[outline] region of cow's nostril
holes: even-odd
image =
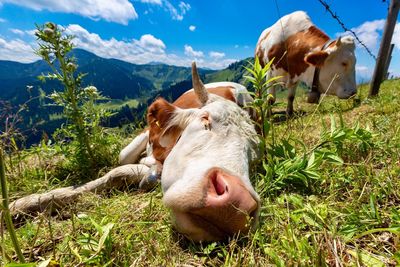
[[[222,195],[227,191],[228,187],[223,180],[219,175],[218,172],[216,172],[212,175],[211,180],[211,181],[217,195]]]

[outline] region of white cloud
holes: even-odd
[[[35,37],[35,34],[37,30],[35,29],[31,30],[26,30],[25,33],[33,37]]]
[[[179,6],[179,10],[172,5],[169,1],[165,0],[164,1],[164,5],[166,9],[170,12],[172,19],[177,20],[183,20],[183,16],[187,13],[186,12],[190,10],[190,5],[183,2],[180,2]]]
[[[356,79],[358,83],[362,83],[370,81],[370,80],[372,76],[373,68],[367,67],[369,66],[361,65],[357,64],[356,67]]]
[[[144,3],[151,4],[161,6],[167,11],[170,13],[172,19],[175,20],[179,20],[179,21],[183,20],[184,16],[191,8],[190,4],[183,2],[184,1],[179,2],[178,7],[176,7],[168,0],[138,0],[142,3]],[[147,10],[146,12],[145,10],[145,14],[148,14]]]
[[[185,13],[191,9],[191,8],[190,4],[186,3],[185,3],[181,1],[179,4],[179,8],[181,9],[181,12]]]
[[[53,12],[58,12],[78,14],[85,17],[88,17],[94,20],[103,19],[107,21],[114,22],[127,25],[129,20],[139,18],[132,4],[127,0],[60,0],[56,1],[50,0],[0,0],[4,3],[10,3],[32,9],[38,11],[47,10]]]
[[[394,43],[397,48],[400,49],[400,23],[399,21],[396,25],[392,39],[392,43]]]
[[[371,50],[375,53],[377,53],[379,48],[380,43],[383,32],[385,22],[384,18],[379,20],[369,21],[364,22],[364,23],[357,27],[352,28],[351,30],[354,31],[361,41]],[[400,22],[397,22],[392,39],[392,43],[394,43],[397,48],[400,49]],[[360,48],[363,46],[356,41],[357,46]],[[340,36],[344,33],[337,33],[336,36]],[[349,32],[345,34],[350,34]]]
[[[374,50],[376,51],[378,46],[379,39],[384,26],[385,21],[386,20],[382,19],[381,20],[377,20],[364,22],[364,23],[357,27],[350,29],[354,31],[359,38],[369,49]]]
[[[135,39],[127,41],[121,41],[114,38],[106,40],[101,38],[98,34],[89,32],[79,25],[74,24],[66,27],[66,33],[75,35],[76,37],[74,41],[77,47],[90,51],[102,57],[109,58],[114,58],[138,64],[143,64],[154,61],[160,62],[171,65],[182,66],[190,66],[194,58],[198,64],[199,67],[205,67],[215,69],[221,69],[238,60],[235,59],[222,59],[211,58],[211,60],[204,60],[204,52],[195,50],[190,46],[185,44],[184,51],[184,56],[179,56],[175,54],[169,54],[167,51],[167,47],[163,41],[150,34],[142,35],[139,40]]]
[[[6,20],[2,18],[0,18],[0,23],[3,23],[7,21],[8,20]],[[0,2],[0,6],[1,8],[1,4]]]
[[[120,41],[113,38],[106,40],[102,39],[98,34],[90,33],[79,25],[73,24],[66,27],[66,33],[71,34],[75,36],[74,42],[77,47],[85,49],[105,58],[115,58],[137,63],[146,63],[150,61],[161,61],[156,58],[159,57],[165,57],[165,49],[166,47],[162,40],[156,38],[152,35],[148,34],[143,35],[139,40],[133,39],[130,41]]]
[[[200,67],[205,67],[213,69],[221,69],[225,68],[229,65],[233,63],[239,61],[236,59],[222,59],[224,60],[218,59],[220,60],[214,60],[209,62],[205,62],[205,64],[199,64]]]
[[[24,34],[25,36],[25,32],[21,30],[12,28],[13,29],[9,29],[10,31],[17,35],[23,36]]]
[[[190,57],[192,57],[199,58],[204,57],[204,53],[202,51],[198,51],[194,50],[191,46],[187,45],[185,45],[184,48],[184,54]]]
[[[383,32],[385,22],[384,18],[379,20],[367,21],[356,27],[352,28],[362,42],[371,50],[373,54],[377,55],[381,40]],[[358,82],[363,82],[368,81],[371,79],[374,68],[375,61],[372,61],[372,58],[367,55],[364,47],[355,40],[357,47],[356,53],[357,57],[358,65],[356,65],[356,73]],[[399,64],[397,59],[399,55],[400,45],[400,22],[397,22],[392,39],[392,43],[394,43],[396,48],[393,52],[393,60],[391,61],[390,70],[389,72],[395,74],[399,73]],[[336,36],[340,36],[345,33],[337,33]]]
[[[225,53],[212,51],[208,53],[210,54],[209,55],[211,58],[220,59],[224,57],[225,57]]]
[[[160,0],[140,0],[140,2],[145,3],[158,5],[162,5],[162,1]]]
[[[362,65],[356,65],[356,72],[360,73],[361,74],[371,74],[372,72],[372,70],[366,66]]]
[[[179,21],[183,20],[184,16],[191,8],[190,4],[181,1],[178,6],[178,9],[167,0],[140,0],[143,2],[159,5],[164,7],[164,9],[170,13],[173,20],[177,20]]]
[[[194,59],[195,59],[199,67],[205,67],[215,69],[221,69],[236,61],[236,59],[205,58],[203,51],[195,51],[190,45],[185,45],[184,55],[179,55],[168,53],[166,44],[161,40],[150,34],[144,34],[139,39],[123,40],[118,40],[114,38],[104,39],[98,34],[89,32],[84,28],[76,24],[65,26],[65,33],[75,35],[74,43],[76,47],[84,49],[105,58],[114,58],[137,64],[143,64],[154,61],[160,62],[171,65],[189,67]],[[19,39],[14,39],[8,40],[0,38],[0,59],[16,61],[27,63],[32,62],[40,58],[34,54],[34,48],[37,47],[36,43],[31,43],[25,42]],[[26,31],[26,33],[33,34],[35,30]]]
[[[0,38],[0,59],[3,60],[9,60],[21,62],[26,63],[32,62],[39,59],[39,58],[34,52],[34,50],[33,45],[27,43],[19,39],[11,40],[7,40]]]
[[[233,48],[239,48],[239,45],[237,44],[233,46],[235,47]]]
[[[194,32],[196,30],[196,26],[192,25],[190,25],[189,28],[190,31]]]

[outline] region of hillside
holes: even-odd
[[[107,122],[107,126],[120,126],[124,124],[142,119],[148,104],[157,96],[163,96],[171,100],[175,99],[185,91],[191,88],[191,68],[173,66],[157,63],[138,65],[114,59],[106,59],[81,49],[74,49],[72,53],[78,64],[78,71],[87,74],[83,79],[82,86],[95,85],[102,94],[110,99],[108,104],[104,105],[115,113]],[[18,126],[27,136],[25,143],[28,146],[38,142],[43,134],[51,135],[65,120],[60,112],[60,108],[48,105],[49,101],[36,99],[43,92],[47,94],[62,89],[60,84],[55,81],[40,82],[37,77],[43,73],[47,73],[50,69],[44,61],[38,61],[27,64],[0,60],[0,100],[10,102],[14,114],[18,110],[19,106],[29,101],[19,113],[21,119]],[[242,74],[241,65],[246,62],[241,61],[230,65],[227,69],[218,71],[199,69],[200,73],[207,82],[222,81],[238,81]],[[132,106],[128,104],[133,98],[139,103]],[[0,108],[5,111],[5,102],[0,102]]]
[[[135,98],[139,96],[150,96],[157,91],[168,88],[171,84],[185,80],[190,78],[191,68],[171,66],[163,64],[150,64],[138,65],[114,59],[106,59],[84,50],[80,49],[74,49],[73,54],[77,60],[78,66],[78,72],[87,73],[83,80],[83,85],[94,85],[101,91],[103,95],[113,99]],[[60,88],[60,85],[49,83],[41,83],[37,78],[40,74],[48,72],[49,68],[46,63],[40,60],[33,63],[25,64],[16,62],[0,60],[0,98],[4,100],[9,100],[16,104],[22,103],[26,101],[28,96],[25,89],[27,85],[33,86],[33,90],[40,88],[49,93]],[[201,69],[200,73],[204,75],[215,71],[205,70]]]
[[[254,62],[254,58],[250,57],[248,58],[247,58],[231,64],[225,69],[218,71],[206,74],[205,75],[205,82],[226,81],[230,81],[239,83],[244,84],[245,80],[244,76],[246,72],[245,68],[242,66],[248,66],[250,62]]]
[[[266,142],[270,150],[252,177],[252,181],[261,198],[261,208],[260,223],[254,232],[223,242],[194,244],[173,230],[169,213],[162,202],[161,186],[148,193],[139,192],[131,186],[103,194],[86,194],[77,203],[60,210],[52,216],[40,214],[36,217],[28,217],[17,229],[17,236],[20,241],[24,255],[31,263],[49,259],[64,266],[83,265],[103,266],[110,263],[114,266],[239,266],[396,266],[400,263],[398,242],[400,235],[400,164],[400,80],[390,80],[383,83],[379,96],[371,99],[367,98],[368,85],[360,86],[357,99],[341,100],[327,95],[319,105],[306,104],[306,96],[300,92],[296,98],[295,107],[299,115],[290,121],[273,124]],[[31,193],[41,193],[57,187],[74,184],[73,172],[59,171],[64,162],[57,147],[44,145],[37,149],[21,151],[7,162],[7,172],[12,200]],[[10,238],[6,231],[3,243],[5,254],[15,259]],[[314,152],[322,147],[329,161],[319,162]],[[124,138],[124,134],[116,132],[116,142],[120,140],[119,146],[126,145],[132,138]],[[116,162],[118,155],[117,149],[110,157]],[[284,96],[277,102],[285,102]]]
[[[142,119],[147,106],[155,97],[162,96],[170,100],[174,100],[185,91],[191,88],[191,68],[172,66],[155,62],[150,64],[138,65],[115,59],[106,59],[81,49],[74,49],[72,53],[78,63],[78,72],[87,73],[83,80],[83,85],[95,85],[102,94],[110,99],[110,103],[104,106],[113,110],[115,114],[108,122],[110,126],[119,126],[133,121]],[[0,60],[0,99],[11,103],[16,113],[19,105],[29,102],[20,114],[22,117],[18,127],[29,137],[25,142],[28,146],[39,141],[44,131],[49,135],[64,122],[60,108],[46,105],[47,103],[34,98],[41,94],[41,89],[45,94],[49,94],[55,90],[61,90],[61,85],[54,81],[41,82],[36,78],[43,73],[47,73],[50,69],[44,61],[37,61],[33,63],[25,64],[16,62]],[[228,81],[243,82],[243,65],[248,63],[249,58],[232,64],[225,69],[217,71],[203,69],[199,70],[205,82]],[[132,98],[143,105],[126,106]],[[5,104],[0,102],[1,107]]]

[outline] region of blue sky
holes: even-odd
[[[271,25],[281,16],[297,10],[305,10],[315,24],[332,38],[337,38],[343,31],[340,26],[325,10],[317,0],[296,1],[292,0],[249,0],[244,1],[234,0],[134,0],[60,0],[56,1],[44,0],[0,0],[0,59],[24,62],[31,62],[38,59],[31,50],[35,48],[35,40],[33,33],[35,23],[51,21],[63,26],[67,32],[76,36],[76,45],[103,57],[120,59],[139,64],[155,61],[175,65],[188,66],[192,60],[196,60],[200,66],[216,69],[223,68],[233,62],[253,55],[255,46],[262,30]],[[382,31],[388,8],[387,3],[380,0],[348,1],[340,0],[326,0],[331,7],[348,27],[353,29],[372,51],[377,54]],[[357,80],[368,80],[373,70],[374,61],[359,45],[356,52],[357,58]],[[396,45],[390,70],[398,76],[400,75],[400,24],[398,21],[393,41]]]

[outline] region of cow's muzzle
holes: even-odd
[[[248,233],[252,222],[255,218],[258,205],[257,200],[253,197],[240,178],[227,172],[219,168],[211,168],[205,176],[206,181],[205,186],[205,202],[203,207],[190,210],[186,212],[175,212],[175,224],[178,230],[194,241],[213,241],[225,239],[239,233]]]

